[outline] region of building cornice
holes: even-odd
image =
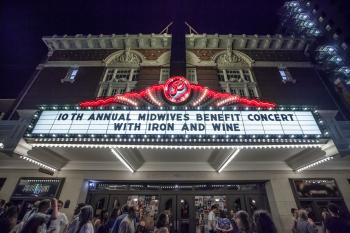
[[[230,34],[226,35],[212,34],[187,34],[186,37],[186,49],[221,49],[230,48],[236,50],[243,50],[247,49],[252,50],[299,50],[303,51],[306,47],[308,42],[305,38],[297,38],[293,36],[283,36],[279,34],[275,35],[234,35]]]
[[[116,34],[108,35],[90,35],[92,34],[86,35],[78,34],[74,36],[63,35],[65,36],[59,36],[55,35],[50,37],[45,36],[42,39],[48,48],[50,53],[56,50],[74,50],[97,49],[124,49],[128,48],[133,49],[170,49],[171,41],[171,34],[145,34],[131,35],[127,34],[123,35],[114,35]]]
[[[56,50],[74,50],[97,49],[124,49],[128,48],[133,49],[170,49],[171,43],[171,34],[137,34],[131,35],[127,34],[123,35],[102,35],[88,35],[76,34],[78,35],[70,36],[66,35],[60,36],[55,35],[50,37],[46,36],[42,38],[51,53]],[[187,49],[224,49],[229,48],[239,50],[251,49],[272,50],[299,50],[303,51],[309,42],[304,38],[297,38],[292,36],[272,35],[234,35],[230,34],[226,35],[212,34],[186,34],[186,45]]]

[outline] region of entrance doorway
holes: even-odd
[[[266,195],[265,186],[265,182],[245,183],[177,183],[176,184],[162,183],[151,184],[145,183],[133,183],[129,184],[110,181],[93,181],[93,184],[89,184],[89,190],[86,202],[94,206],[96,216],[106,209],[110,213],[115,208],[119,208],[125,204],[136,207],[139,221],[144,221],[147,227],[151,230],[154,228],[157,218],[160,213],[166,213],[169,217],[169,229],[171,233],[208,233],[208,216],[211,206],[215,204],[220,211],[232,212],[236,212],[240,210],[245,210],[251,215],[255,210],[260,209],[269,210],[268,201]]]

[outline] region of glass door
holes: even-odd
[[[169,229],[170,233],[175,233],[176,231],[176,210],[177,212],[176,203],[176,195],[162,195],[160,200],[159,213],[165,213],[168,215],[169,219]]]
[[[194,209],[193,196],[187,195],[178,195],[177,198],[177,223],[176,225],[177,233],[191,233],[195,232],[195,224],[193,224],[195,219],[194,216]]]

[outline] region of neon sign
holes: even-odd
[[[190,95],[191,91],[191,86],[188,80],[183,77],[179,76],[175,76],[175,77],[168,79],[165,84],[164,87],[163,91],[166,98],[169,101],[176,104],[181,103],[186,101]]]
[[[98,107],[112,105],[118,105],[132,107],[141,107],[154,106],[156,107],[169,106],[169,102],[175,104],[180,104],[186,102],[186,106],[191,107],[209,106],[210,107],[221,107],[235,105],[268,109],[273,109],[277,106],[275,103],[256,99],[251,99],[228,93],[216,91],[200,85],[195,84],[191,84],[184,77],[176,76],[171,78],[164,84],[154,85],[137,92],[131,92],[94,100],[84,101],[80,103],[80,107]]]

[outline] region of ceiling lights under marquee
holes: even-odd
[[[35,159],[31,158],[27,156],[20,156],[20,158],[36,165],[42,168],[55,172],[57,171],[57,169],[51,166],[45,164]]]
[[[326,162],[331,160],[334,159],[334,156],[329,156],[327,157],[326,157],[322,159],[316,161],[310,164],[304,166],[297,169],[296,168],[296,172],[298,172],[298,173],[310,168],[314,167]]]
[[[181,76],[175,76],[168,79],[165,84],[154,85],[142,90],[138,92],[128,92],[123,94],[119,94],[111,97],[101,98],[93,100],[84,101],[80,103],[80,107],[96,107],[114,105],[130,106],[131,107],[151,106],[156,107],[186,104],[190,106],[207,106],[218,107],[232,105],[238,105],[252,107],[258,107],[266,109],[271,108],[275,108],[278,106],[274,103],[255,99],[250,99],[225,92],[221,92],[196,84],[192,84],[185,78]]]

